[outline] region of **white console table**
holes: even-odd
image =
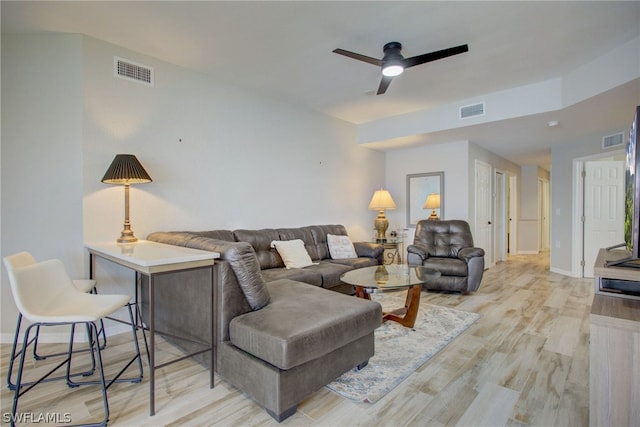
[[[150,388],[150,415],[155,415],[155,369],[163,367],[199,353],[210,352],[211,361],[210,372],[210,387],[213,388],[214,382],[214,341],[215,327],[214,322],[215,316],[211,315],[211,336],[210,341],[203,350],[157,365],[155,359],[155,287],[154,282],[155,276],[161,274],[200,268],[211,269],[210,283],[206,283],[210,288],[210,297],[212,313],[214,308],[214,293],[215,285],[214,260],[221,256],[217,253],[176,246],[143,240],[134,243],[124,244],[113,242],[89,243],[85,244],[90,256],[90,278],[95,279],[95,258],[101,258],[134,270],[136,274],[136,297],[137,293],[138,273],[147,276],[149,281],[149,323],[148,327],[150,339],[149,350]]]
[[[640,365],[640,300],[628,298],[622,295],[600,292],[598,286],[601,277],[636,281],[640,281],[640,268],[604,267],[604,262],[616,256],[624,256],[620,251],[607,251],[601,249],[594,266],[596,292],[594,296],[590,318],[590,387],[589,414],[590,426],[640,426],[640,420]]]

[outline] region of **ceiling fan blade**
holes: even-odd
[[[468,44],[458,46],[413,57],[404,59],[403,63],[405,68],[407,68],[418,65],[437,60],[445,58],[451,56],[463,53],[468,52]]]
[[[378,90],[376,94],[380,95],[385,93],[393,78],[394,77],[383,76],[380,82]]]
[[[363,55],[341,49],[336,49],[332,52],[342,55],[374,65],[378,66],[382,66],[382,60]]]

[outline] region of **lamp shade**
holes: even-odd
[[[396,206],[390,194],[387,190],[380,189],[375,192],[373,196],[369,205],[369,209],[372,210],[395,209]]]
[[[432,193],[427,198],[425,203],[423,207],[423,209],[438,209],[441,207],[440,194]]]
[[[102,179],[101,182],[109,184],[120,184],[124,185],[146,183],[153,181],[135,156],[131,154],[117,154]]]

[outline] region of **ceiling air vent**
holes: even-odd
[[[481,116],[485,114],[485,102],[460,107],[459,114],[459,119],[464,119],[474,117]]]
[[[114,72],[116,77],[136,82],[153,87],[154,85],[153,68],[127,60],[122,58],[114,57]]]
[[[615,148],[624,145],[624,133],[622,132],[602,137],[602,148],[605,149]]]

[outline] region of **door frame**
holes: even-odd
[[[486,167],[488,170],[489,190],[487,196],[490,199],[485,201],[486,205],[489,209],[488,216],[489,223],[488,226],[490,229],[488,233],[488,237],[489,241],[484,249],[485,251],[485,268],[490,268],[495,264],[494,243],[494,238],[495,238],[493,229],[494,203],[494,169],[492,165],[479,159],[475,159],[474,178],[474,197],[475,201],[474,208],[474,232],[478,237],[480,234],[478,224],[479,224],[478,211],[479,202],[478,191],[478,166]],[[474,239],[474,243],[476,243],[476,239]]]
[[[538,177],[538,248],[539,252],[550,250],[550,201],[551,197],[550,190],[550,183],[548,179],[540,177]]]
[[[609,152],[588,156],[576,158],[573,159],[572,184],[573,201],[572,202],[573,207],[572,216],[572,262],[571,277],[583,277],[584,269],[583,270],[584,254],[584,224],[583,220],[584,208],[584,178],[583,173],[585,169],[585,162],[590,161],[596,161],[626,154],[623,148]]]
[[[509,185],[508,189],[509,193],[509,210],[508,214],[509,240],[509,255],[514,255],[518,253],[518,246],[517,248],[518,241],[517,236],[518,226],[518,175],[509,173],[508,181]]]
[[[504,171],[500,169],[494,168],[494,194],[493,221],[495,225],[494,230],[494,248],[493,252],[494,262],[505,261],[507,257],[507,231],[508,223],[507,188],[508,174]]]

